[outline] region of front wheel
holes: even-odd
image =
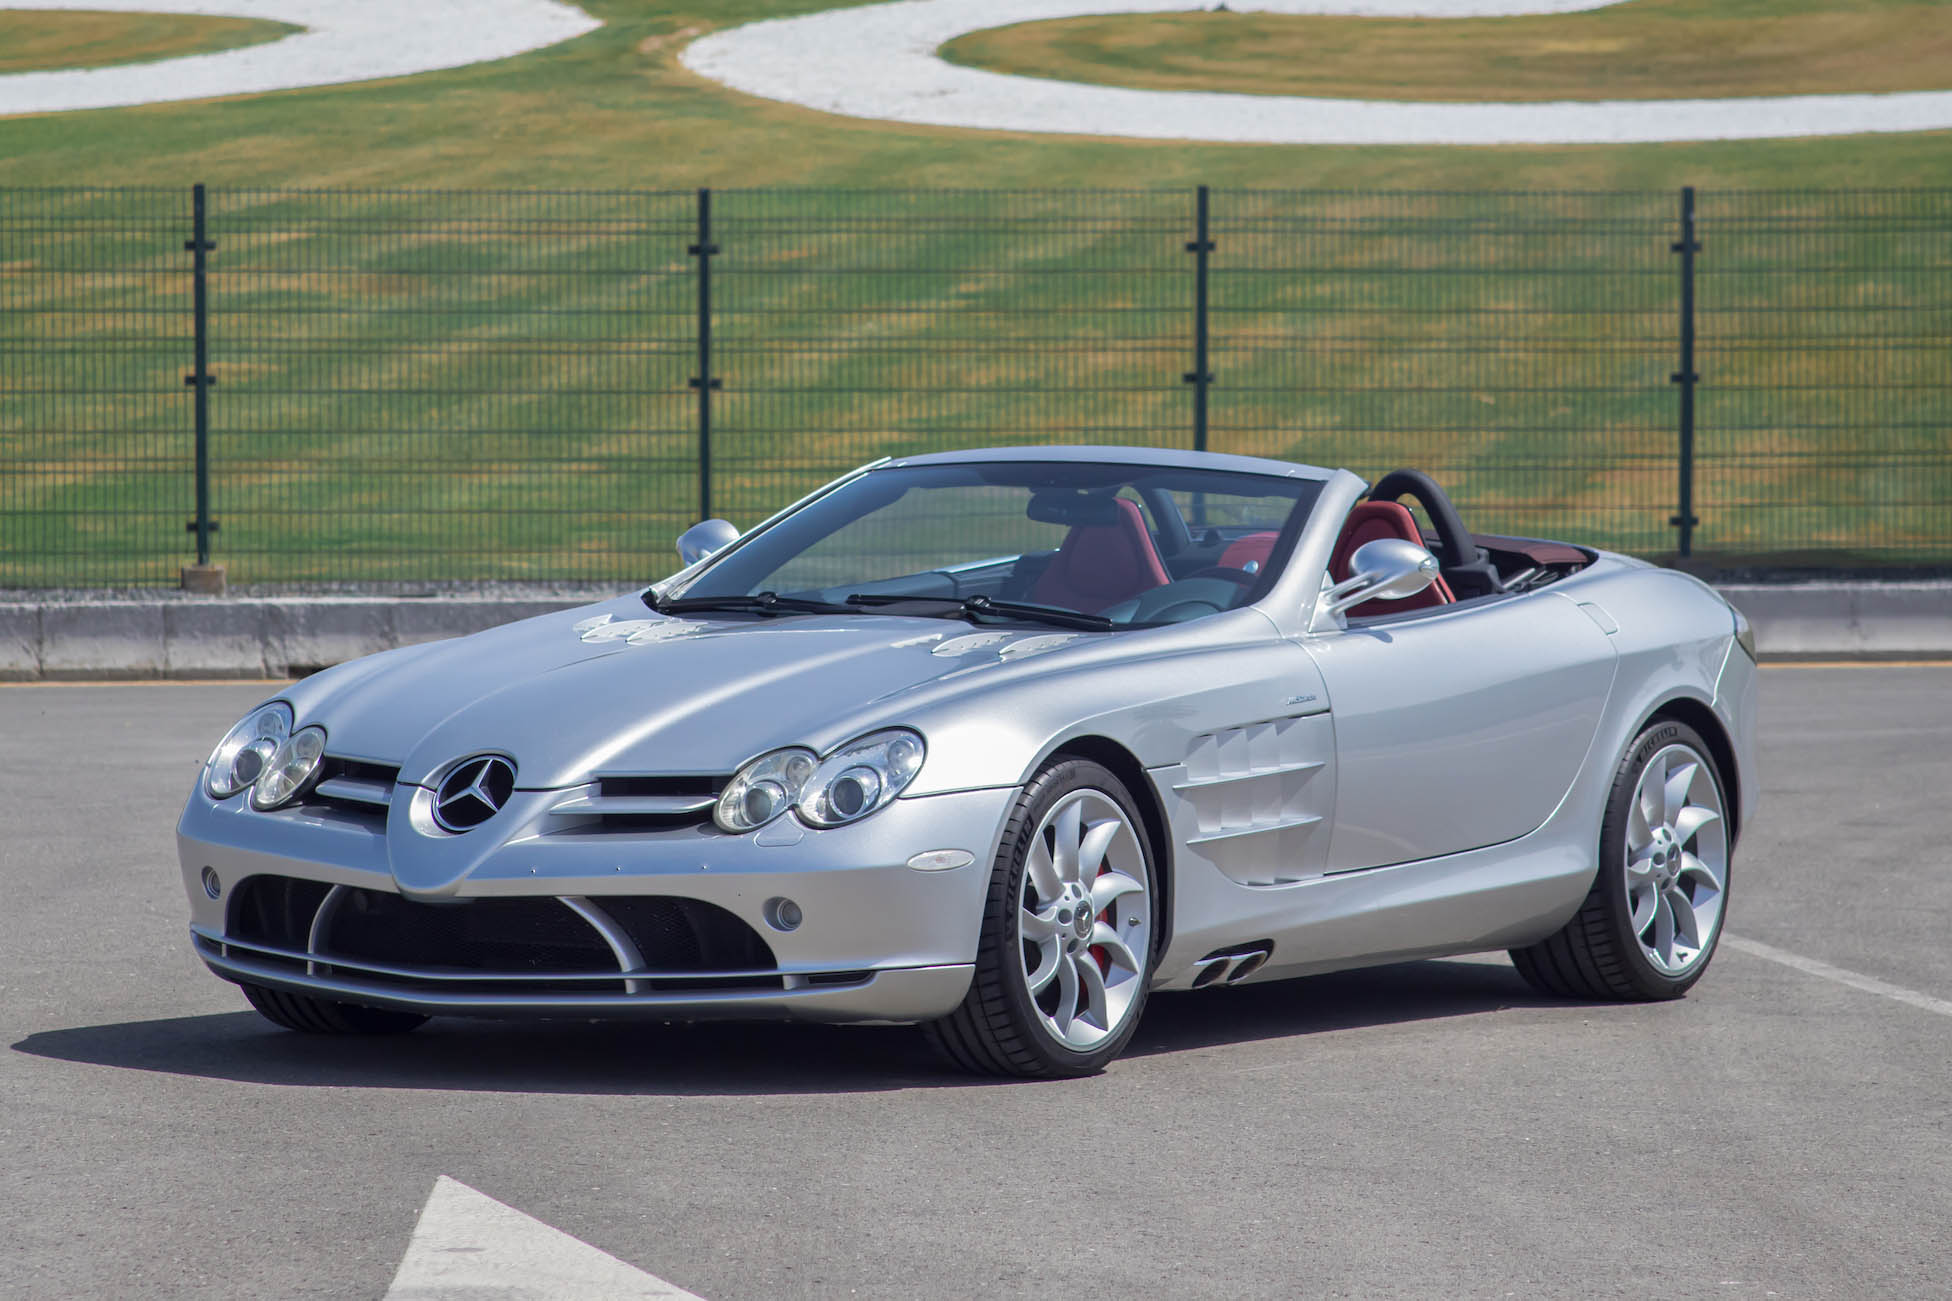
[[[1732,846],[1722,778],[1702,737],[1690,727],[1670,720],[1657,720],[1642,731],[1618,768],[1602,826],[1599,862],[1594,884],[1579,912],[1560,932],[1529,948],[1510,951],[1519,974],[1538,989],[1561,996],[1649,1001],[1681,997],[1705,972],[1719,939],[1726,911]]]
[[[1012,811],[992,872],[971,988],[958,1010],[926,1027],[932,1043],[953,1063],[973,1072],[1034,1077],[1087,1075],[1099,1071],[1124,1048],[1137,1026],[1151,976],[1156,894],[1149,848],[1130,792],[1111,771],[1086,760],[1062,760],[1044,768],[1027,785]]]

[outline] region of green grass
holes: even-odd
[[[303,29],[284,23],[239,18],[90,11],[10,11],[0,7],[0,74],[73,68],[91,68],[218,52],[278,39]]]
[[[1143,88],[1429,101],[1535,101],[1894,92],[1952,88],[1952,5],[1929,0],[1836,3],[1832,0],[1631,0],[1606,8],[1570,14],[1440,21],[1274,15],[1217,11],[1144,15],[1106,15],[1023,24],[973,33],[944,47],[950,61],[1006,73]]]
[[[1257,188],[1215,194],[1213,448],[1381,469],[1422,464],[1452,485],[1474,523],[1658,553],[1672,544],[1676,185],[1702,185],[1701,548],[1717,555],[1951,561],[1945,343],[1952,330],[1952,203],[1943,192],[1828,198],[1824,188],[1947,185],[1948,133],[1825,141],[1565,149],[1352,149],[1211,147],[886,127],[750,100],[696,80],[674,63],[687,32],[821,4],[730,0],[708,8],[593,2],[610,27],[547,52],[422,78],[204,103],[0,121],[0,583],[173,581],[191,511],[187,182],[212,188],[213,479],[219,546],[235,580],[630,577],[666,570],[670,538],[695,515],[694,186],[854,187],[868,192],[718,192],[714,508],[745,526],[840,468],[877,455],[1000,441],[1189,441],[1192,184]],[[159,186],[153,193],[35,193],[5,186]],[[500,197],[379,192],[424,187],[510,187]],[[1102,195],[1001,192],[1056,185],[1143,188]],[[1454,195],[1379,194],[1402,185]]]

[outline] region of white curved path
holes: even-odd
[[[602,25],[578,8],[555,0],[0,0],[0,9],[167,12],[270,20],[299,25],[307,30],[271,42],[223,52],[102,68],[20,73],[0,76],[0,115],[76,110],[247,94],[409,75],[513,56],[582,35]]]
[[[746,25],[701,38],[681,55],[689,69],[745,93],[846,116],[935,126],[1220,142],[1310,144],[1536,144],[1724,140],[1952,129],[1952,91],[1653,101],[1642,100],[1535,103],[1423,103],[1127,89],[1007,75],[954,66],[935,55],[941,44],[968,32],[1015,23],[1095,14],[1187,11],[1211,6],[1189,0],[903,0]],[[1233,11],[1443,18],[1555,13],[1601,8],[1619,0],[1228,0]]]

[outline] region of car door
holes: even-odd
[[[1327,871],[1347,871],[1439,857],[1517,839],[1544,823],[1583,769],[1613,681],[1616,659],[1611,637],[1573,601],[1549,591],[1436,608],[1424,613],[1364,622],[1302,638],[1326,685],[1333,725],[1337,775]]]

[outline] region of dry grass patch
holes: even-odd
[[[107,66],[210,53],[276,40],[303,29],[288,24],[240,18],[87,11],[17,11],[0,8],[0,74]]]
[[[1635,0],[1626,4],[1580,13],[1509,18],[1433,20],[1290,16],[1213,11],[1152,15],[1111,15],[1023,24],[971,34],[944,47],[951,61],[1002,72],[1141,88],[1430,101],[1531,101],[1689,98],[1952,89],[1952,6],[1935,1],[1890,4],[1859,0]]]

